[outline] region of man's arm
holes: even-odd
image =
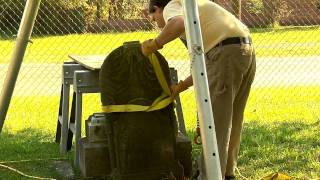
[[[186,87],[187,88],[191,87],[193,84],[193,80],[191,75],[189,76],[184,80],[183,81],[183,82]]]
[[[184,91],[189,88],[189,87],[193,85],[193,82],[191,74],[190,76],[188,76],[185,80],[181,80],[177,85],[171,85],[171,94],[172,92],[171,96],[174,98],[180,93]]]
[[[162,46],[175,39],[182,35],[185,31],[184,22],[183,16],[176,16],[172,18],[167,22],[167,23],[159,35],[156,39],[157,43],[161,46]]]
[[[157,43],[161,46],[177,38],[182,35],[185,31],[184,22],[183,16],[176,16],[172,18],[171,18],[163,29],[159,35],[156,39]],[[182,81],[180,81],[178,85],[172,87],[173,95],[174,97],[179,93],[185,90],[193,85],[193,82],[191,74],[189,77]]]
[[[146,56],[162,48],[164,44],[165,44],[177,38],[183,34],[185,30],[183,16],[179,16],[181,15],[173,17],[169,20],[160,33],[155,39],[151,39],[147,40],[142,43],[142,53]]]

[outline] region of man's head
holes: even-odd
[[[159,8],[163,8],[162,9],[171,1],[169,0],[150,0],[149,3],[149,13],[153,13],[151,12],[155,10],[154,9],[153,7],[155,6]]]
[[[151,20],[156,22],[159,28],[163,28],[165,26],[165,22],[163,16],[163,11],[164,7],[168,4],[170,0],[150,0],[149,3],[148,11],[149,15],[151,18]]]

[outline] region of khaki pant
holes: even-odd
[[[211,99],[215,125],[216,134],[222,174],[227,176],[234,175],[238,156],[243,120],[244,111],[254,77],[256,68],[255,55],[254,49],[252,45],[242,44],[234,44],[230,45],[219,46],[212,49],[207,53],[206,65]]]

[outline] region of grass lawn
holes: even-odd
[[[63,36],[35,37],[32,39],[33,43],[28,46],[27,52],[25,58],[25,62],[42,63],[60,63],[67,59],[68,54],[88,55],[89,54],[106,54],[127,41],[131,41],[138,40],[142,41],[147,39],[156,37],[157,33],[155,32],[134,32],[132,33],[117,33],[95,34],[67,35]],[[303,56],[320,56],[320,29],[317,25],[316,27],[306,28],[298,28],[269,30],[265,29],[252,29],[252,36],[256,49],[257,57],[280,57]],[[188,55],[183,44],[182,44],[179,39],[168,44],[161,52],[170,60],[180,59],[188,59]],[[0,48],[3,52],[0,52],[0,63],[7,63],[9,62],[14,44],[13,40],[0,40]]]
[[[239,179],[258,179],[273,172],[282,172],[297,177],[308,179],[320,179],[320,173],[320,86],[295,86],[293,87],[284,87],[256,88],[252,90],[245,114],[245,119],[239,163]],[[61,157],[59,153],[59,147],[55,142],[55,132],[57,120],[59,96],[14,96],[0,140],[0,163],[13,167],[29,175],[45,177],[58,178],[55,168],[54,159],[64,159],[73,163],[73,150],[65,156]],[[88,55],[93,54],[106,54],[126,41],[138,40],[142,41],[156,36],[156,32],[136,32],[132,33],[67,35],[63,36],[39,37],[33,38],[33,43],[28,46],[25,63],[55,63],[60,64],[67,59],[68,54]],[[276,29],[271,30],[263,29],[252,29],[252,35],[258,58],[265,57],[320,56],[320,27],[306,28]],[[193,98],[193,92],[190,90],[182,94],[183,107],[187,130],[191,136],[196,123],[196,113],[195,102]],[[177,40],[167,45],[161,52],[170,60],[177,60],[188,59],[188,54],[181,42]],[[83,118],[87,118],[91,113],[100,111],[98,95],[84,95],[84,101]],[[0,41],[0,64],[5,64],[9,62],[14,41],[5,39]],[[25,179],[17,174],[0,167],[0,180],[15,179]],[[194,145],[193,154],[199,153],[200,147]],[[77,170],[77,178],[79,178],[79,171]]]
[[[320,87],[304,87],[280,88],[275,87],[271,88],[265,88],[253,89],[248,104],[245,115],[245,121],[239,163],[239,171],[243,177],[239,178],[258,179],[273,172],[280,172],[289,174],[292,176],[309,179],[320,178],[320,103],[320,98],[319,93],[310,93],[313,92],[320,92]],[[10,161],[31,160],[27,161],[6,163],[6,165],[13,167],[29,175],[45,177],[57,178],[53,158],[65,158],[68,161],[72,162],[73,155],[73,151],[64,157],[59,156],[59,147],[55,142],[55,132],[59,97],[54,96],[16,97],[13,100],[14,107],[11,107],[8,118],[5,124],[4,132],[0,135],[0,162]],[[191,137],[195,124],[196,118],[194,105],[193,92],[190,90],[182,95],[187,130]],[[86,95],[84,98],[84,107],[90,106],[92,108],[84,108],[83,117],[85,118],[93,112],[99,111],[99,99],[98,95]],[[15,173],[0,168],[0,179],[24,179]],[[200,151],[200,147],[194,145],[194,155]],[[46,109],[40,108],[36,109],[39,105],[48,107]],[[79,178],[79,171],[76,171]],[[17,102],[25,102],[22,104]]]

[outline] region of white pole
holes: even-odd
[[[205,176],[207,180],[220,180],[222,179],[220,163],[218,150],[213,115],[210,96],[205,63],[204,50],[201,32],[200,22],[199,17],[198,6],[196,0],[183,0],[183,4],[186,34],[188,45],[189,54],[192,62],[191,68],[195,92],[196,98],[197,107],[199,118],[200,124],[200,128],[203,150],[205,170]]]
[[[19,72],[23,59],[27,45],[29,41],[37,14],[40,4],[41,0],[27,0],[22,19],[19,29],[16,42],[10,65],[9,66],[8,71],[3,87],[0,98],[0,133],[1,133],[6,116],[10,103],[13,92],[15,85]]]

